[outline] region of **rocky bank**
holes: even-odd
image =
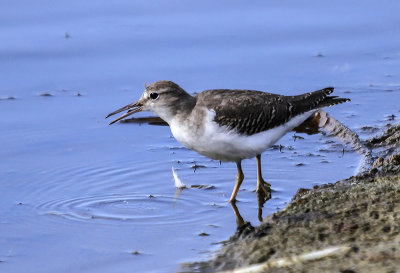
[[[217,272],[221,271],[248,272],[338,272],[346,273],[357,272],[400,272],[400,124],[387,129],[381,136],[366,141],[362,144],[370,151],[368,162],[362,173],[344,180],[311,189],[300,189],[286,208],[267,217],[259,226],[254,228],[248,223],[243,224],[212,260],[183,266],[181,271],[200,272]]]

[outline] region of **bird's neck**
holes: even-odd
[[[188,94],[184,96],[182,96],[176,100],[170,105],[169,105],[163,109],[159,109],[162,110],[157,114],[164,120],[169,124],[175,120],[184,120],[188,118],[196,104],[196,98]]]

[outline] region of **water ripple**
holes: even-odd
[[[159,225],[191,223],[199,221],[202,218],[207,217],[208,211],[216,209],[204,205],[200,206],[201,202],[196,199],[192,199],[180,197],[177,201],[172,197],[159,195],[157,196],[133,195],[120,195],[112,195],[92,196],[54,200],[42,203],[35,208],[42,214],[57,216],[69,220],[101,223],[108,224],[115,224],[126,223]],[[192,218],[187,216],[190,211],[196,211]]]

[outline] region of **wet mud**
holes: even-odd
[[[326,184],[309,189],[300,189],[285,209],[266,217],[258,227],[253,227],[249,222],[245,222],[235,206],[237,217],[238,228],[236,232],[217,253],[212,260],[182,265],[180,271],[201,272],[215,272],[224,271],[245,272],[398,272],[400,265],[400,124],[389,128],[379,136],[357,144],[367,158],[362,173],[334,183]]]

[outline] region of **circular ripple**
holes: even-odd
[[[140,224],[171,224],[195,222],[207,215],[206,211],[213,210],[208,206],[194,200],[188,200],[181,197],[176,200],[172,197],[162,196],[118,195],[104,195],[52,201],[40,204],[37,208],[41,213],[56,216],[75,221],[98,221],[111,224],[112,223],[130,222]]]

